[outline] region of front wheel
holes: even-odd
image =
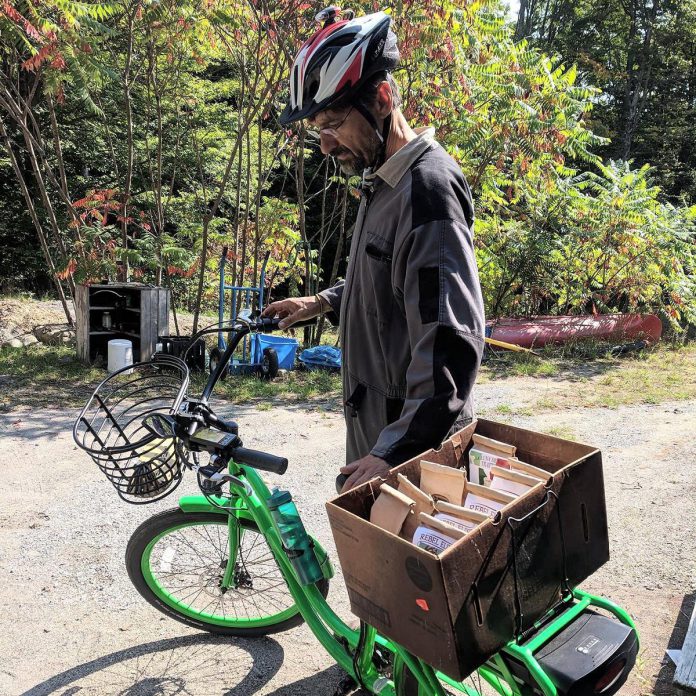
[[[214,633],[251,637],[283,631],[300,624],[303,620],[275,559],[263,535],[252,521],[240,520],[230,527],[238,538],[238,548],[233,568],[226,573],[229,561],[229,536],[228,515],[204,512],[186,513],[177,508],[153,516],[138,527],[129,541],[126,552],[126,565],[131,581],[140,594],[151,604],[166,615],[190,626]],[[329,581],[323,578],[316,585],[325,598],[328,593]]]

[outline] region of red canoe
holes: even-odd
[[[490,338],[528,348],[541,347],[547,344],[560,344],[572,340],[587,338],[615,341],[643,339],[649,342],[658,342],[662,332],[662,325],[660,319],[652,314],[641,315],[637,314],[613,314],[609,315],[565,316],[538,316],[527,318],[503,318],[487,321]]]

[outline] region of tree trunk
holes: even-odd
[[[660,0],[654,0],[648,8],[646,0],[632,0],[627,10],[630,20],[626,66],[626,80],[622,108],[622,117],[620,128],[619,147],[617,153],[618,158],[628,162],[630,158],[634,136],[639,126],[641,114],[650,85],[653,58],[652,40],[655,22],[660,9]],[[643,26],[641,26],[637,4],[642,3]],[[638,44],[640,35],[643,40]]]
[[[66,316],[67,322],[70,326],[74,326],[74,321],[71,315],[65,295],[48,247],[47,240],[35,209],[33,199],[28,189],[21,169],[18,163],[2,120],[0,118],[0,135],[2,135],[6,150],[18,183],[22,191],[29,214],[35,227],[42,251],[51,276]]]
[[[340,263],[343,257],[343,248],[345,241],[345,224],[347,211],[348,181],[346,180],[344,185],[341,206],[341,212],[339,233],[339,237],[331,271],[328,287],[332,287],[336,282]],[[316,343],[318,344],[320,341],[324,325],[325,318],[323,314],[319,321],[317,329]]]
[[[123,95],[126,120],[126,137],[127,161],[124,188],[122,195],[122,242],[124,251],[128,251],[128,225],[127,220],[129,199],[131,192],[134,160],[133,141],[133,119],[130,87],[131,89],[131,66],[133,51],[133,27],[136,9],[129,7],[127,11],[128,19],[128,33],[126,57],[123,75]],[[121,281],[129,282],[129,267],[127,259],[125,259],[121,270]]]
[[[31,139],[28,135],[28,130],[24,128],[23,133],[27,151],[28,158],[31,164],[36,184],[47,216],[49,221],[49,225],[56,245],[67,261],[68,251],[64,244],[55,214],[54,209],[49,197],[41,171],[36,153]],[[67,280],[68,288],[72,299],[74,300],[75,294],[75,287],[72,275],[68,275]]]

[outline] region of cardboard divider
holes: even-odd
[[[559,600],[565,585],[575,586],[609,559],[608,536],[600,452],[594,447],[480,419],[454,435],[437,450],[431,450],[395,468],[386,476],[386,484],[398,488],[397,474],[401,474],[418,487],[420,480],[420,459],[464,469],[473,432],[514,445],[518,459],[549,472],[549,478],[521,496],[437,556],[369,523],[370,510],[382,484],[377,478],[328,502],[327,509],[353,613],[439,670],[456,679],[464,679],[516,635],[528,628]]]

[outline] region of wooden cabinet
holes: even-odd
[[[78,358],[87,364],[100,360],[106,363],[108,352],[108,341],[115,338],[126,338],[133,342],[133,358],[135,362],[148,361],[155,351],[158,336],[169,336],[169,289],[134,283],[114,283],[101,285],[78,286],[76,290],[77,344]]]

